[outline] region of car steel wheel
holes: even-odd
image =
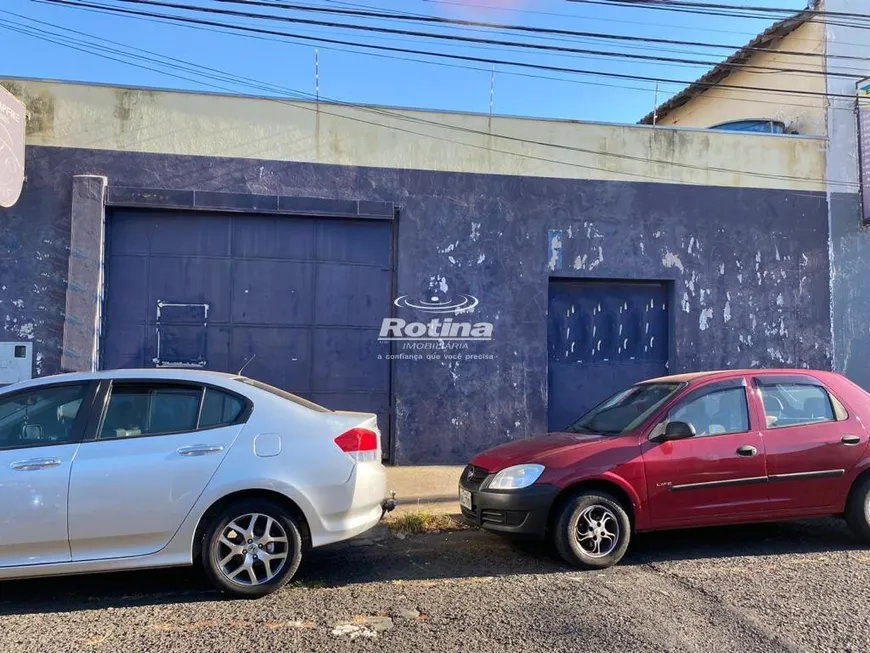
[[[595,504],[583,509],[577,522],[575,536],[578,544],[589,557],[600,558],[610,555],[616,548],[619,542],[620,526],[615,514],[608,508],[602,505]]]
[[[221,575],[232,583],[245,586],[254,586],[269,582],[279,574],[287,562],[290,551],[290,545],[287,533],[280,522],[268,515],[257,513],[249,513],[235,518],[226,525],[216,543],[216,558]]]

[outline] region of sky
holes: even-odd
[[[143,12],[190,16],[205,20],[283,32],[293,36],[239,34],[213,26],[183,26],[152,18],[113,15],[103,11],[50,4],[39,0],[0,0],[0,48],[4,53],[0,76],[69,80],[110,84],[300,98],[313,97],[318,90],[321,100],[388,106],[489,113],[533,117],[634,123],[681,87],[677,84],[657,84],[644,80],[628,80],[510,66],[512,62],[686,81],[694,80],[708,69],[708,65],[621,59],[590,54],[545,52],[533,49],[451,41],[263,19],[201,13],[111,0],[81,0]],[[684,40],[739,47],[777,20],[698,15],[620,6],[572,3],[565,0],[282,0],[308,6],[355,10],[366,9],[578,31]],[[483,39],[496,39],[599,51],[719,62],[730,53],[725,49],[666,44],[616,43],[578,36],[528,36],[493,28],[422,25],[406,21],[329,15],[208,0],[158,0],[196,6],[391,29],[412,30]],[[488,63],[364,49],[360,43],[505,61],[494,66]],[[745,4],[799,10],[807,6],[805,0],[754,0]],[[343,40],[346,44],[316,42],[323,39]],[[318,60],[319,86],[316,80],[315,56]]]

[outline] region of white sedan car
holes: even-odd
[[[305,550],[350,538],[373,527],[396,502],[385,499],[385,469],[381,463],[381,437],[373,414],[328,410],[286,392],[244,377],[209,372],[165,369],[66,374],[19,383],[0,390],[0,579],[191,565],[201,560],[208,577],[218,589],[235,596],[259,597],[278,589],[295,574]]]

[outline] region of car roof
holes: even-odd
[[[691,383],[714,379],[724,379],[750,375],[754,376],[773,375],[793,375],[797,374],[817,377],[821,375],[832,374],[831,372],[799,368],[767,368],[765,369],[745,369],[704,371],[664,376],[646,380],[642,383],[676,382],[681,383]]]
[[[229,379],[238,378],[238,374],[233,374],[195,369],[173,368],[144,368],[142,369],[126,369],[106,370],[91,372],[72,372],[40,377],[20,382],[0,388],[3,392],[10,389],[22,389],[50,384],[101,379],[148,379],[178,381],[190,381],[204,383],[215,382],[223,386]]]

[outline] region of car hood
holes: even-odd
[[[609,447],[615,437],[596,434],[555,432],[544,435],[518,440],[494,447],[475,456],[471,461],[471,465],[493,472],[518,464],[538,463],[546,466],[548,461],[553,458],[573,457],[575,453],[585,455],[595,450]]]

